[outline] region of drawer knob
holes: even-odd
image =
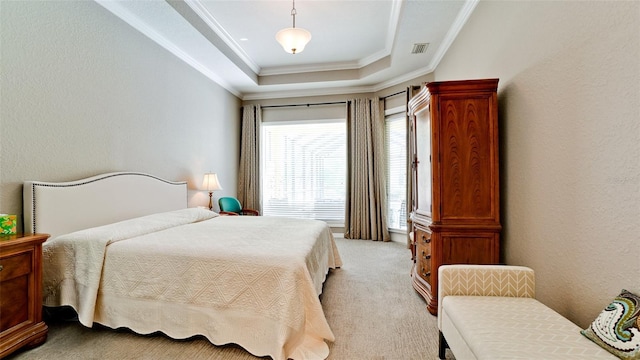
[[[2,266],[4,265],[0,265],[0,271],[2,271],[4,267]]]
[[[431,259],[431,255],[429,254],[425,254],[424,250],[423,252],[422,250],[422,255],[425,260],[427,260]]]

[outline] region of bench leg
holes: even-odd
[[[444,360],[445,358],[446,349],[449,348],[448,344],[444,336],[440,330],[439,335],[439,359]]]

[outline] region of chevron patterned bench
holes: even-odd
[[[535,299],[535,280],[534,271],[528,267],[497,265],[444,265],[439,267],[438,304],[438,327],[440,331],[439,348],[439,359],[445,359],[446,348],[450,348],[456,360],[479,359],[542,359],[546,360],[561,359],[618,359],[582,335],[578,326]]]

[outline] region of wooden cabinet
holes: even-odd
[[[27,234],[23,235],[0,235],[0,359],[22,347],[33,347],[41,344],[46,340],[48,328],[42,320],[42,244],[49,236],[45,234]]]
[[[445,264],[491,264],[499,262],[500,242],[500,191],[499,184],[497,90],[498,79],[487,79],[428,83],[409,101],[410,127],[410,154],[412,158],[411,185],[411,217],[413,236],[414,267],[412,273],[413,287],[426,299],[431,314],[437,314],[438,266]]]

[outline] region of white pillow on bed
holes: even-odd
[[[141,218],[151,217],[149,218],[157,217],[161,217],[168,216],[174,218],[181,218],[186,220],[190,220],[190,222],[197,222],[210,219],[219,216],[219,214],[213,211],[203,208],[195,207],[197,208],[188,208],[166,212],[148,215]]]
[[[186,208],[178,210],[153,214],[82,230],[56,237],[57,240],[94,239],[106,239],[114,241],[132,237],[139,236],[149,233],[166,229],[176,226],[208,220],[219,216],[218,213],[202,208]]]

